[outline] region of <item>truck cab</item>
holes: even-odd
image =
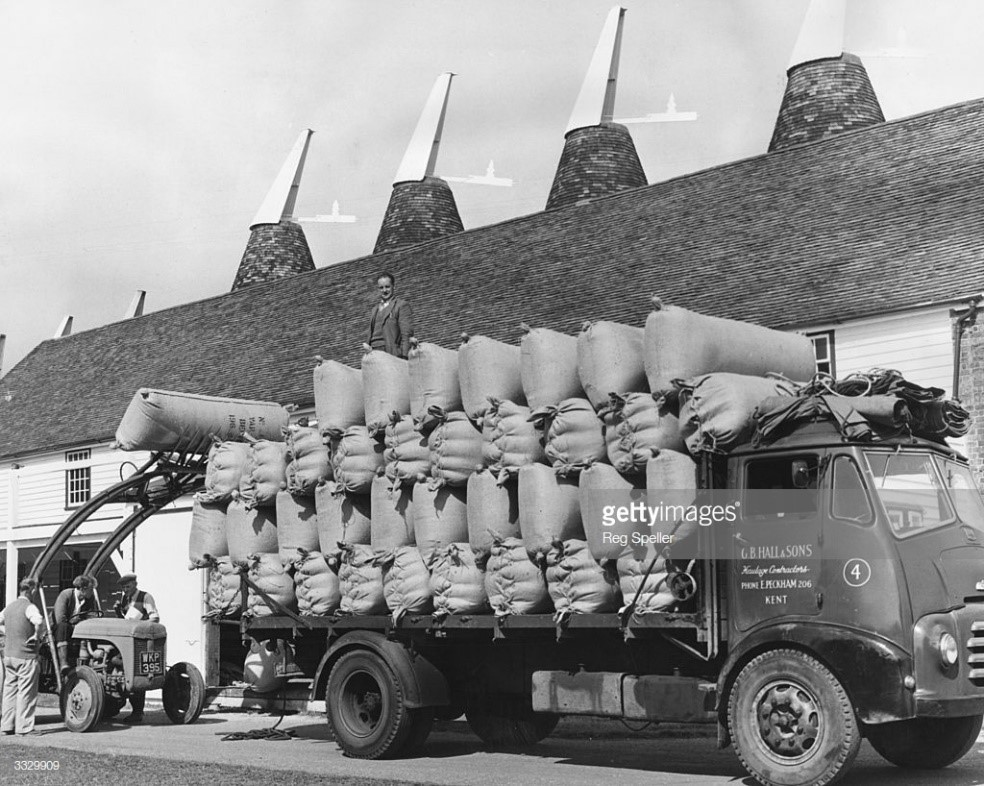
[[[830,423],[807,424],[765,447],[745,446],[726,458],[727,484],[741,511],[733,525],[726,594],[728,657],[718,678],[719,712],[730,739],[752,771],[780,772],[807,763],[832,730],[843,735],[845,755],[857,746],[849,738],[866,736],[885,758],[902,766],[945,766],[965,754],[978,736],[984,706],[984,502],[965,461],[943,443],[908,438],[884,442],[846,443]],[[819,664],[844,694],[798,683],[795,673]],[[794,673],[776,679],[764,675],[779,663]],[[847,703],[843,720],[831,705],[834,700]]]

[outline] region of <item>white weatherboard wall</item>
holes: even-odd
[[[138,588],[152,594],[160,610],[162,623],[167,629],[167,656],[168,664],[186,661],[204,670],[204,648],[202,615],[203,603],[203,570],[188,571],[188,546],[191,523],[191,509],[183,506],[168,508],[150,517],[139,526],[133,536],[133,569],[138,577]]]
[[[953,370],[953,347],[952,326],[949,307],[934,307],[833,325],[820,326],[803,331],[809,333],[825,330],[834,330],[835,371],[838,378],[877,368],[898,370],[907,380],[920,385],[938,387],[951,394]],[[962,452],[966,451],[962,440],[951,440],[949,444]]]

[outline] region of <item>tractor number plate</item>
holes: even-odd
[[[164,674],[162,652],[144,652],[140,654],[140,673],[149,676]]]

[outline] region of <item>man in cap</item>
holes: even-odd
[[[3,660],[5,673],[0,720],[0,734],[25,736],[39,733],[34,730],[39,679],[38,652],[44,623],[40,611],[33,602],[38,585],[36,580],[29,578],[19,582],[19,596],[0,612],[0,624],[5,636],[5,647]]]
[[[137,589],[137,576],[132,573],[126,573],[121,576],[118,582],[121,588],[120,598],[113,607],[119,617],[126,619],[159,622],[160,616],[154,599],[151,594]],[[130,723],[140,723],[143,719],[143,714],[145,702],[145,693],[141,691],[132,691],[130,695],[131,713],[123,722]]]
[[[82,574],[73,580],[72,586],[62,591],[58,596],[54,605],[54,614],[55,622],[54,637],[57,647],[59,661],[63,672],[74,666],[78,656],[78,645],[71,641],[72,633],[76,624],[88,614],[98,611],[95,595],[97,584],[95,577]]]

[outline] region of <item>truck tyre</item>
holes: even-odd
[[[546,738],[553,731],[560,719],[559,715],[551,713],[534,712],[530,709],[524,709],[505,714],[501,711],[490,711],[484,708],[467,708],[466,719],[473,732],[485,743],[494,747],[529,747]]]
[[[405,690],[398,677],[381,656],[369,650],[356,650],[342,654],[333,666],[328,679],[325,696],[327,721],[334,738],[347,756],[364,759],[392,758],[417,748],[426,740],[433,722],[433,707],[411,708],[405,704]]]
[[[162,701],[165,712],[173,724],[189,724],[196,721],[204,708],[205,700],[205,685],[201,673],[193,664],[180,662],[168,668],[162,690]]]
[[[890,763],[903,768],[924,769],[940,769],[958,761],[972,748],[980,732],[984,715],[966,717],[944,718],[917,718],[866,727],[867,737],[873,748]]]
[[[838,679],[818,660],[800,651],[782,649],[766,652],[751,660],[740,672],[731,690],[728,705],[729,730],[740,762],[753,777],[767,786],[821,786],[834,782],[846,772],[857,753],[861,742],[861,732],[849,697]]]
[[[72,732],[81,733],[90,731],[97,726],[102,718],[105,699],[105,692],[101,678],[94,670],[86,666],[81,666],[70,672],[64,682],[60,699],[65,726]]]

